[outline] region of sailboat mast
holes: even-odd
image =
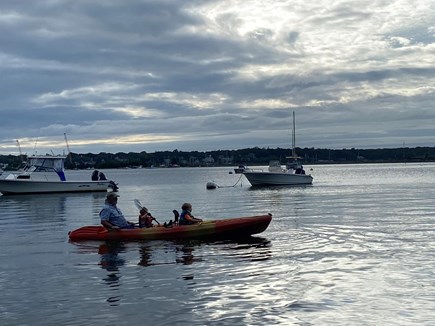
[[[295,146],[295,113],[293,110],[293,120],[292,137],[292,156],[295,157],[296,157]]]

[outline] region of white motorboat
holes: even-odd
[[[302,165],[299,161],[300,157],[296,156],[295,145],[295,114],[293,111],[293,124],[292,147],[292,156],[287,157],[288,159],[292,159],[292,161],[287,163],[286,168],[282,167],[279,161],[275,160],[269,162],[268,171],[251,169],[246,169],[243,173],[252,186],[262,186],[285,185],[303,185],[312,184],[313,178],[311,175],[305,173]]]
[[[35,156],[29,157],[26,165],[22,171],[17,171],[11,172],[5,171],[0,177],[0,192],[4,195],[19,194],[42,193],[80,192],[97,192],[116,191],[118,187],[112,180],[82,181],[67,181],[64,169],[64,163],[66,156]]]

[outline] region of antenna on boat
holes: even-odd
[[[20,144],[18,138],[16,141],[20,156],[22,164],[23,163],[24,163],[23,155],[22,152]]]
[[[68,154],[71,164],[73,164],[72,158],[68,142],[66,133],[64,133],[64,136],[67,148]]]
[[[36,155],[37,153],[37,144],[39,140],[40,130],[39,128],[38,130],[38,134],[35,140],[33,152],[33,155]]]

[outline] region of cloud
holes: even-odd
[[[0,2],[0,91],[0,154],[18,154],[14,141],[19,138],[25,152],[32,152],[36,140],[41,151],[62,150],[63,132],[68,134],[72,152],[184,150],[204,150],[252,147],[291,147],[290,130],[292,110],[297,113],[297,145],[302,147],[331,148],[353,147],[358,148],[399,147],[404,141],[410,146],[434,146],[432,122],[435,87],[435,12],[429,1],[334,1],[321,0],[311,4],[304,1],[131,1],[124,3],[113,1],[46,1],[29,2]]]

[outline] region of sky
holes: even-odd
[[[237,0],[125,0],[26,0],[20,1],[0,0],[0,154],[26,154],[65,153],[69,148],[73,153],[183,151],[229,150],[254,147],[267,148],[290,148],[292,143],[292,113],[296,116],[296,146],[303,148],[386,148],[435,146],[435,2],[431,0]]]

